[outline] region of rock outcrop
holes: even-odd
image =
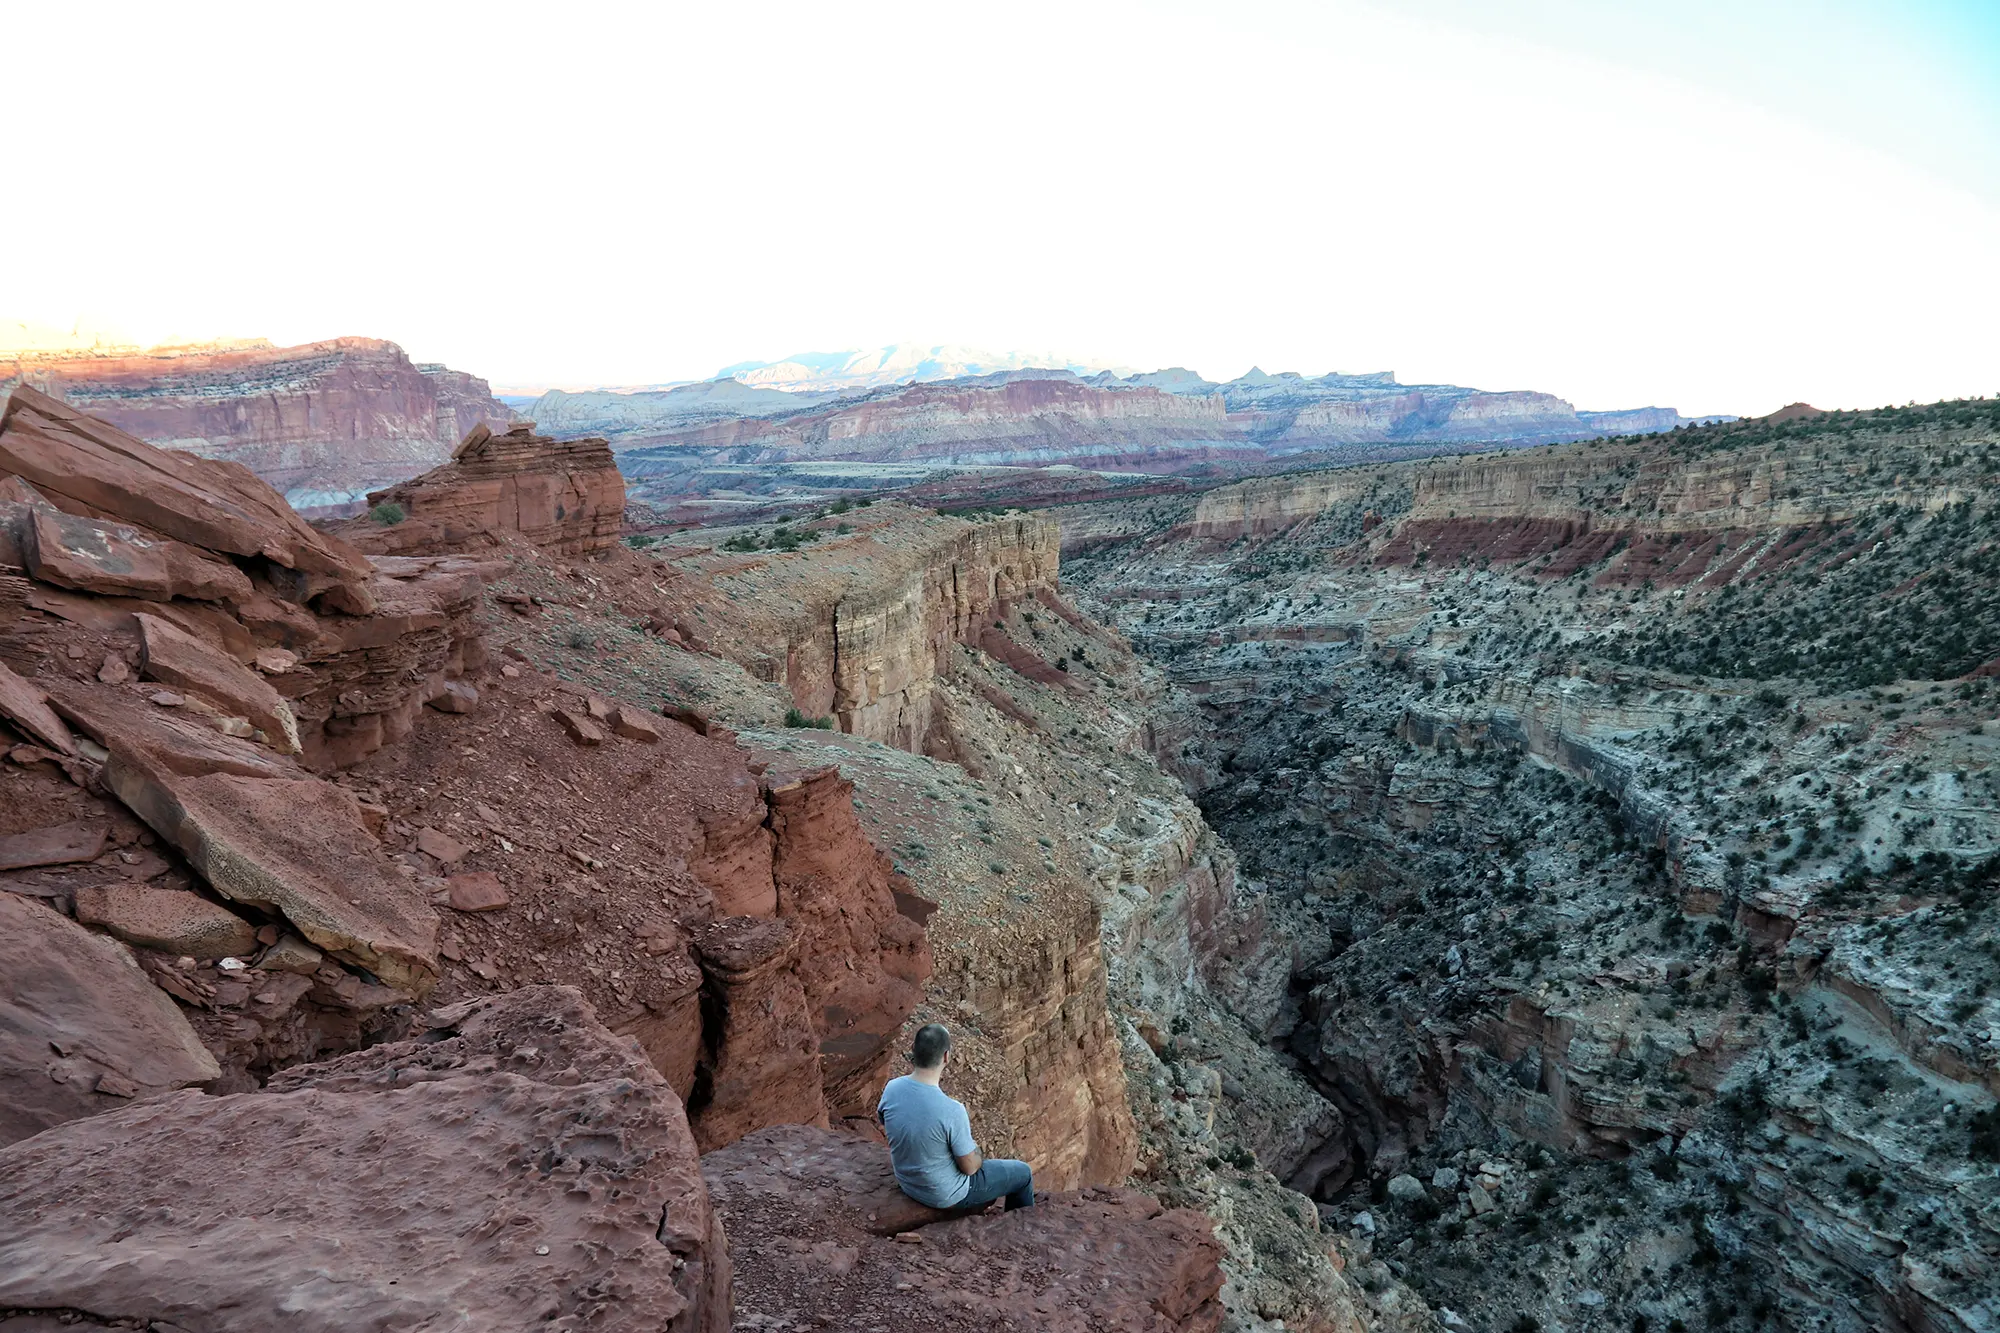
[[[453,444],[478,425],[502,428],[514,416],[480,378],[435,364],[414,363],[392,342],[350,337],[283,349],[259,342],[101,354],[19,353],[0,356],[0,390],[25,384],[149,442],[239,464],[268,482],[299,509],[352,506],[369,489],[406,478],[446,458]]]
[[[535,434],[533,422],[517,422],[497,436],[483,425],[474,428],[457,447],[449,462],[407,482],[368,495],[374,517],[343,525],[341,530],[361,548],[384,555],[455,549],[510,533],[558,555],[589,555],[614,545],[623,524],[625,485],[604,439],[583,439],[560,442]]]
[[[843,731],[915,751],[950,747],[939,734],[930,693],[948,668],[955,645],[977,642],[999,608],[1053,592],[1058,552],[1056,526],[1027,517],[977,522],[886,506],[876,509],[854,536],[813,553],[772,553],[716,563],[702,578],[717,595],[711,605],[715,645],[761,679],[782,683],[805,717],[832,717]]]
[[[316,1329],[463,1324],[492,1329],[566,1326],[718,1333],[731,1327],[729,1254],[678,1098],[630,1041],[608,1033],[574,989],[534,988],[432,1014],[419,1038],[285,1071],[264,1091],[211,1098],[192,1091],[148,1100],[0,1149],[0,1309],[84,1313],[219,1330]]]
[[[137,673],[192,694],[321,767],[350,763],[407,731],[417,711],[484,658],[468,613],[478,586],[475,565],[462,561],[372,562],[348,543],[305,524],[274,491],[236,465],[154,447],[23,387],[8,399],[0,436],[0,608],[29,617],[0,631],[26,645],[26,626],[61,621],[109,642],[137,643]]]
[[[702,1159],[702,1171],[734,1247],[738,1320],[788,1321],[809,1312],[826,1327],[858,1330],[880,1325],[947,1330],[1059,1330],[1063,1333],[1214,1333],[1222,1322],[1220,1252],[1207,1218],[1189,1210],[1166,1210],[1148,1196],[1117,1188],[1040,1196],[1036,1208],[999,1215],[922,1223],[896,1186],[881,1142],[800,1126],[764,1130]]]

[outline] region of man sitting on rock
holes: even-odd
[[[913,1073],[887,1082],[877,1110],[888,1136],[896,1179],[903,1192],[920,1203],[939,1209],[966,1210],[981,1207],[1004,1195],[1007,1211],[1034,1206],[1031,1168],[1024,1161],[982,1158],[974,1142],[964,1105],[943,1092],[939,1085],[952,1041],[946,1028],[939,1024],[926,1024],[915,1034],[911,1056]]]

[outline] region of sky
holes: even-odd
[[[1549,390],[1591,410],[1650,404],[1753,415],[1796,400],[1831,408],[2000,393],[2000,3],[1927,0],[1638,0],[1121,2],[802,5],[32,6],[10,16],[6,101],[17,129],[10,204],[1,218],[0,320],[108,330],[140,342],[258,335],[285,344],[349,334],[383,337],[504,386],[632,384],[705,377],[729,362],[907,341],[1053,349],[1081,361],[1235,376],[1245,370],[1394,371],[1405,381]]]

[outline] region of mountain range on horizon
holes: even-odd
[[[1123,473],[1232,475],[1318,454],[1337,463],[1382,455],[1497,448],[1672,429],[1693,420],[1666,406],[1591,413],[1547,392],[1401,384],[1391,372],[1311,376],[1255,369],[1223,383],[1178,366],[1142,373],[1043,355],[912,344],[736,363],[715,379],[654,389],[546,392],[536,397],[498,395],[476,374],[411,359],[396,343],[354,336],[289,348],[245,338],[142,349],[94,336],[0,353],[0,388],[27,383],[160,444],[241,462],[280,487],[295,506],[313,510],[350,508],[369,492],[445,459],[464,434],[482,422],[498,427],[524,415],[558,438],[605,437],[651,497],[691,469],[837,464],[927,469],[1070,466]]]

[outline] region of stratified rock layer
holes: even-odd
[[[388,554],[458,548],[476,540],[512,534],[557,554],[584,555],[607,549],[616,542],[623,520],[625,485],[604,439],[558,441],[534,434],[532,422],[517,423],[498,436],[482,426],[472,430],[454,452],[451,461],[412,480],[368,496],[380,522],[356,521],[343,530],[367,550]]]
[[[287,1071],[260,1094],[168,1096],[85,1120],[0,1152],[0,1308],[82,1310],[220,1331],[455,1326],[527,1330],[566,1326],[714,1333],[730,1328],[729,1258],[678,1098],[630,1042],[611,1036],[573,989],[538,987],[434,1016],[425,1037]]]
[[[0,360],[0,388],[25,383],[150,442],[240,464],[270,483],[300,509],[352,504],[368,489],[411,476],[446,458],[453,444],[480,424],[501,427],[513,417],[481,378],[434,364],[413,363],[394,342],[348,337],[284,349],[260,343],[102,355],[20,354]]]

